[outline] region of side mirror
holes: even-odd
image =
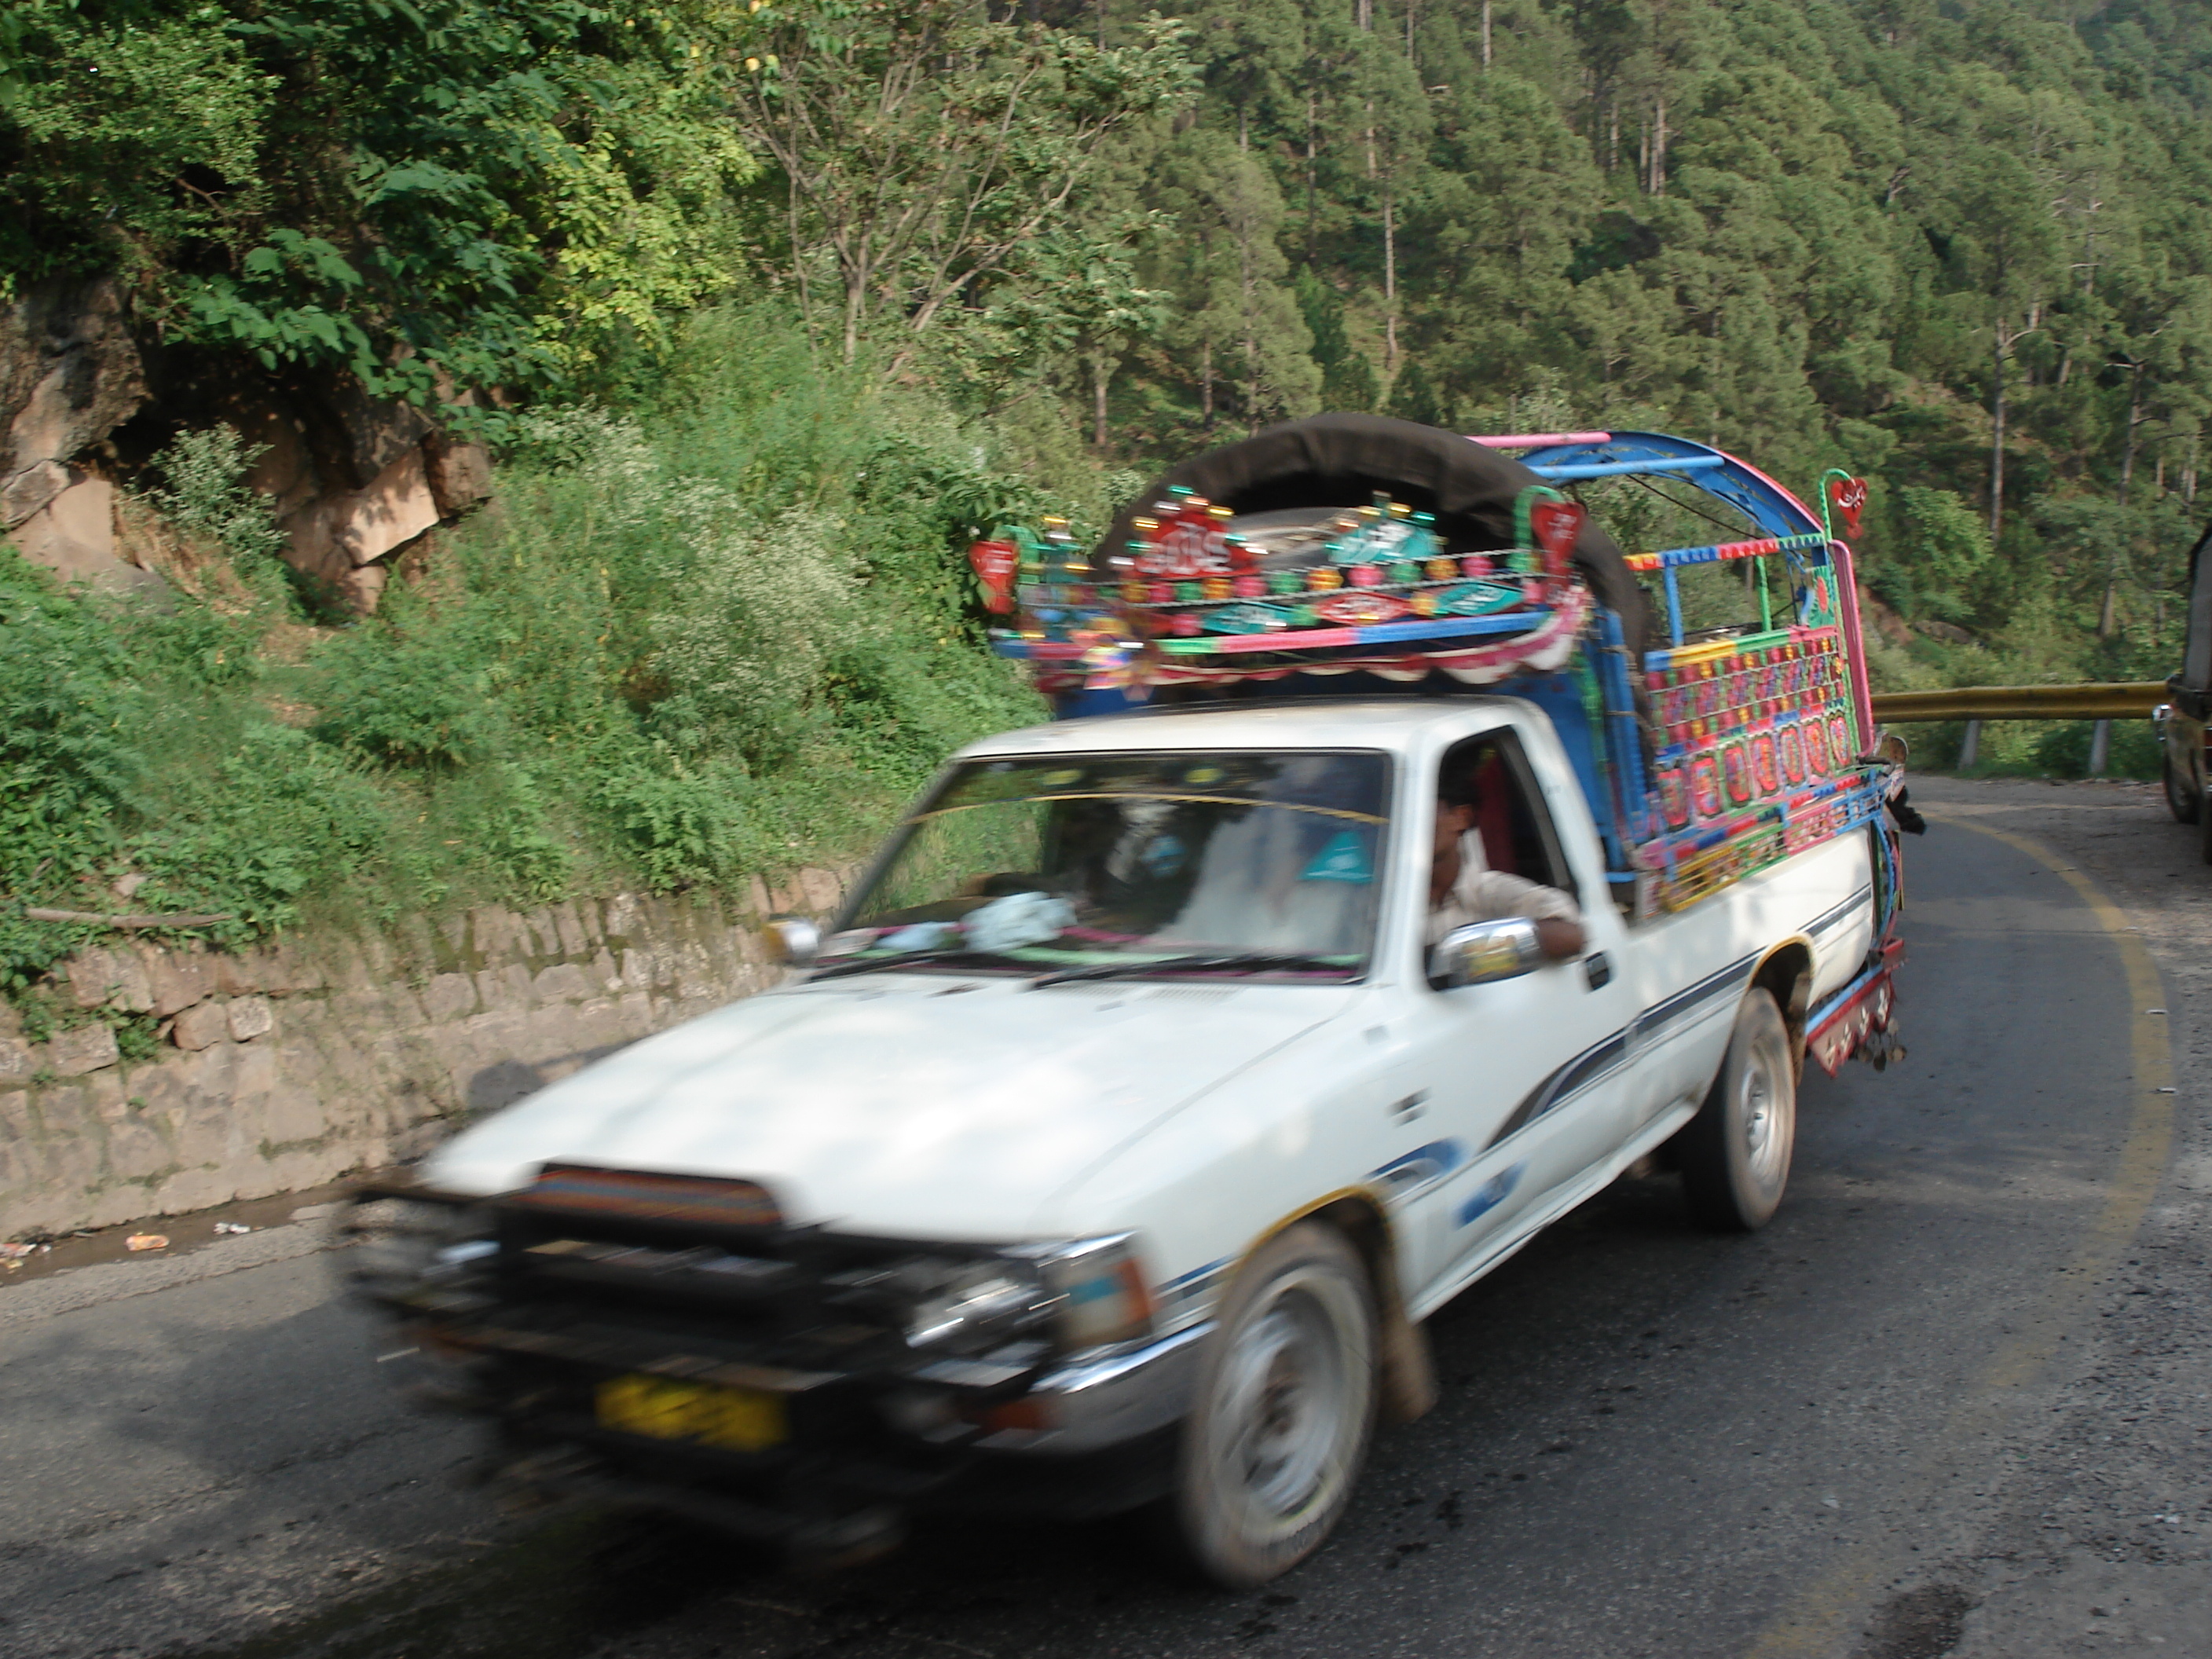
[[[1448,988],[1516,977],[1532,971],[1545,963],[1534,921],[1523,917],[1473,923],[1453,930],[1431,950],[1430,963],[1431,981]]]
[[[763,937],[772,955],[786,965],[799,969],[813,963],[818,953],[821,941],[820,930],[815,922],[802,917],[783,916],[771,918],[763,929]]]

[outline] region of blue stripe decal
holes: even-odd
[[[1161,1291],[1171,1291],[1220,1273],[1230,1265],[1229,1258],[1223,1258],[1187,1273],[1158,1286]]]
[[[1629,1032],[1623,1030],[1612,1034],[1549,1075],[1525,1097],[1484,1146],[1486,1152],[1502,1143],[1586,1087],[1615,1070],[1627,1054]]]
[[[1534,1116],[1548,1111],[1586,1085],[1611,1073],[1625,1055],[1629,1034],[1625,1030],[1617,1032],[1589,1049],[1566,1067]]]
[[[1639,1014],[1632,1030],[1640,1044],[1664,1027],[1689,1014],[1708,1000],[1733,988],[1753,969],[1759,957],[1753,954],[1744,957]]]
[[[1674,1024],[1694,1016],[1705,1004],[1735,990],[1756,964],[1758,957],[1747,956],[1647,1010],[1628,1029],[1607,1036],[1547,1077],[1521,1102],[1484,1147],[1487,1152],[1588,1086],[1610,1074],[1630,1059],[1632,1049],[1639,1049]]]
[[[1495,1175],[1460,1206],[1454,1218],[1457,1226],[1465,1227],[1501,1203],[1514,1191],[1527,1167],[1526,1161],[1514,1164]]]
[[[1864,902],[1871,900],[1872,886],[1863,886],[1845,900],[1808,924],[1806,930],[1808,934],[1814,937],[1843,921]]]

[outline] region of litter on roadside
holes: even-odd
[[[133,1252],[157,1250],[167,1248],[170,1242],[167,1236],[157,1234],[135,1234],[128,1237],[125,1241],[126,1249]]]
[[[17,1262],[32,1255],[39,1249],[36,1245],[26,1243],[0,1243],[0,1261]]]
[[[231,1222],[220,1221],[214,1224],[212,1231],[218,1235],[242,1235],[248,1234],[254,1231],[250,1225]]]

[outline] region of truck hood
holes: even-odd
[[[1053,1215],[1050,1201],[1097,1164],[1206,1090],[1341,1012],[1359,993],[1354,987],[1104,982],[1030,991],[1026,981],[918,975],[873,975],[757,995],[635,1045],[466,1130],[430,1159],[424,1178],[449,1190],[486,1194],[520,1187],[547,1160],[753,1179],[775,1193],[790,1219],[882,1236],[988,1241],[1041,1237],[1085,1224]]]

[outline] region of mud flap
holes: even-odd
[[[1877,963],[1814,1015],[1806,1037],[1806,1050],[1829,1076],[1836,1075],[1845,1060],[1856,1055],[1866,1059],[1879,1070],[1906,1054],[1895,1035],[1893,971],[1903,954],[1902,940],[1892,939],[1884,945]]]
[[[1407,1424],[1425,1415],[1437,1403],[1438,1390],[1429,1338],[1425,1326],[1413,1323],[1406,1316],[1402,1305],[1394,1298],[1380,1330],[1382,1370],[1380,1406],[1386,1421]]]

